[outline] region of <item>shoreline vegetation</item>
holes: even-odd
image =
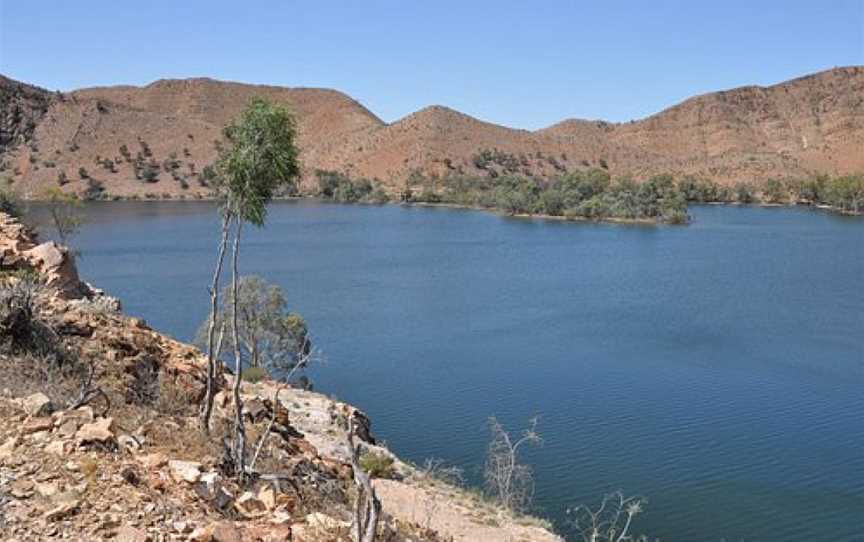
[[[625,224],[685,224],[689,222],[688,204],[783,206],[806,206],[848,216],[861,216],[864,212],[864,175],[829,176],[819,175],[807,180],[770,180],[759,186],[744,181],[730,186],[687,176],[677,179],[670,175],[656,175],[640,183],[626,177],[613,179],[606,169],[596,169],[567,173],[552,179],[544,179],[514,175],[479,177],[448,176],[443,178],[426,177],[416,171],[405,181],[402,190],[387,189],[378,179],[354,178],[336,171],[315,170],[315,186],[276,195],[275,200],[311,199],[348,204],[397,204],[413,206],[440,207],[497,212],[509,217],[581,222],[599,222]],[[120,201],[211,200],[216,198],[200,194],[149,193],[129,196],[112,195],[104,191],[71,195],[85,201]],[[20,198],[8,185],[0,189],[0,203]],[[43,201],[49,197],[37,194],[26,201]]]
[[[613,180],[606,170],[597,168],[585,171],[568,173],[550,180],[516,176],[481,178],[455,177],[431,178],[415,173],[408,179],[395,201],[404,204],[496,211],[515,217],[579,221],[653,224],[657,223],[682,224],[689,221],[688,204],[718,204],[780,206],[805,205],[845,215],[860,216],[864,210],[864,174],[833,177],[822,175],[806,180],[769,180],[760,187],[744,182],[729,186],[690,177],[675,178],[670,175],[656,175],[640,183],[626,177]],[[363,179],[355,180],[337,172],[317,171],[318,193],[313,195],[326,200],[344,203],[386,203],[394,201],[374,180]]]

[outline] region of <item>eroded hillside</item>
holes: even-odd
[[[143,87],[120,86],[83,89],[64,94],[52,93],[7,79],[0,80],[3,174],[30,196],[49,186],[96,195],[204,196],[209,190],[200,172],[215,159],[222,128],[255,95],[289,106],[296,115],[305,185],[312,186],[314,169],[338,171],[354,177],[374,178],[397,191],[410,175],[480,177],[510,173],[548,178],[569,171],[603,167],[616,176],[629,175],[639,179],[655,174],[692,175],[731,185],[739,181],[761,183],[770,178],[801,178],[820,173],[835,175],[864,171],[864,67],[838,68],[767,87],[744,87],[695,97],[642,120],[620,124],[570,119],[534,132],[487,123],[445,107],[430,106],[388,125],[352,98],[334,90],[250,85],[206,79],[162,80]]]

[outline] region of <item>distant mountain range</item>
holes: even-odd
[[[864,66],[836,68],[767,87],[749,86],[697,96],[644,119],[627,123],[569,119],[533,132],[487,123],[443,106],[430,106],[389,124],[343,92],[327,89],[273,87],[203,79],[160,80],[143,87],[125,86],[87,88],[65,93],[53,92],[0,76],[0,173],[25,192],[34,193],[44,187],[63,185],[65,190],[81,191],[96,178],[110,195],[205,193],[197,178],[202,168],[214,160],[222,128],[255,95],[289,106],[297,117],[305,184],[313,183],[315,169],[339,171],[354,177],[374,178],[397,190],[414,171],[427,176],[461,175],[478,177],[511,173],[550,177],[566,172],[594,167],[606,167],[613,176],[626,175],[639,179],[658,173],[699,176],[722,183],[808,176],[816,173],[841,174],[864,171]]]

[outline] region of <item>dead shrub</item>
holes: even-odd
[[[87,367],[83,364],[67,358],[67,363],[59,364],[50,356],[41,356],[37,354],[24,353],[17,355],[0,354],[0,389],[6,389],[14,396],[23,396],[38,392],[45,393],[55,405],[64,406],[71,404],[80,393],[81,387],[87,376]]]
[[[65,348],[59,336],[54,330],[49,319],[43,316],[43,308],[47,292],[42,280],[31,272],[20,271],[0,279],[0,351],[13,355],[28,353],[42,357],[52,357],[58,364],[65,359]]]

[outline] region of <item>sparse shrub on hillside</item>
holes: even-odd
[[[167,159],[163,161],[162,165],[162,169],[167,172],[178,170],[180,166],[180,162],[177,158],[176,153],[171,153]]]
[[[609,168],[608,164],[604,158],[600,158],[598,162],[601,168],[608,170]]]
[[[372,478],[391,479],[395,476],[394,459],[389,455],[379,452],[370,451],[363,454],[360,458],[360,464],[363,470]]]
[[[735,196],[737,203],[748,204],[753,202],[755,198],[754,197],[752,186],[748,183],[741,182],[735,185]]]
[[[128,145],[123,144],[119,147],[119,151],[124,160],[128,162],[131,161],[131,154],[127,146]]]
[[[73,195],[65,193],[58,188],[50,188],[43,193],[41,198],[46,204],[53,229],[60,244],[70,246],[71,239],[79,230],[85,219],[83,214],[81,201]]]
[[[104,185],[101,181],[91,178],[87,178],[87,186],[82,195],[83,199],[89,201],[100,199],[105,196],[105,190]]]
[[[569,520],[569,526],[574,535],[579,537],[585,542],[613,541],[618,542],[648,542],[648,538],[643,535],[636,536],[632,534],[635,518],[644,511],[646,499],[636,496],[625,496],[622,492],[618,491],[605,496],[599,505],[595,508],[583,505],[566,510]]]
[[[512,437],[498,421],[495,417],[490,417],[489,425],[492,438],[488,447],[484,473],[487,489],[499,506],[514,512],[522,512],[528,509],[533,499],[534,487],[533,473],[531,467],[521,462],[521,449],[528,445],[538,445],[543,442],[537,430],[538,418],[530,419],[528,427],[518,437]]]
[[[828,180],[825,182],[824,195],[820,196],[823,202],[842,212],[858,214],[864,211],[864,175],[848,175]]]
[[[503,173],[514,173],[518,171],[520,165],[524,165],[518,157],[510,153],[496,149],[482,149],[472,156],[472,162],[477,169],[488,170],[491,166],[496,165],[500,167]]]
[[[79,177],[83,180],[89,178],[90,176],[87,170],[83,167],[79,167],[78,172]]]
[[[143,140],[139,140],[139,144],[141,149],[141,153],[143,157],[150,158],[152,157],[152,151],[149,146],[147,142]]]
[[[325,199],[329,199],[344,203],[369,202],[379,202],[387,195],[370,180],[364,178],[353,180],[346,175],[338,172],[322,170],[315,170],[318,186],[318,196]]]
[[[762,200],[766,203],[778,204],[787,202],[789,197],[789,191],[782,181],[775,179],[768,179],[762,189]]]
[[[69,183],[69,181],[64,171],[60,171],[58,174],[57,180],[57,184],[62,187],[63,186]]]
[[[252,367],[247,367],[243,372],[242,378],[244,382],[255,383],[262,381],[270,376],[266,368],[258,366],[259,367],[254,366]]]
[[[289,375],[298,376],[307,363],[313,351],[306,323],[302,316],[297,313],[287,311],[287,303],[284,292],[279,286],[269,283],[257,276],[243,276],[238,279],[238,302],[237,335],[240,340],[240,353],[245,367],[261,367],[278,379],[284,379]],[[227,287],[220,292],[221,306],[217,313],[215,325],[228,337],[234,336],[234,323],[231,313],[234,303],[233,287]],[[199,328],[196,342],[206,348],[210,323],[209,317]],[[223,361],[227,361],[231,353],[225,352]]]
[[[22,205],[21,200],[17,193],[9,186],[8,180],[0,181],[0,211],[14,217],[20,217],[22,213]]]
[[[50,324],[43,319],[41,308],[48,294],[41,278],[29,271],[17,271],[10,276],[0,277],[0,351],[10,354],[23,354],[27,353],[42,357],[49,357],[55,362],[60,363],[65,357],[59,337]]]
[[[158,182],[159,171],[155,168],[150,165],[146,165],[141,172],[141,177],[144,182],[150,183],[154,183]]]

